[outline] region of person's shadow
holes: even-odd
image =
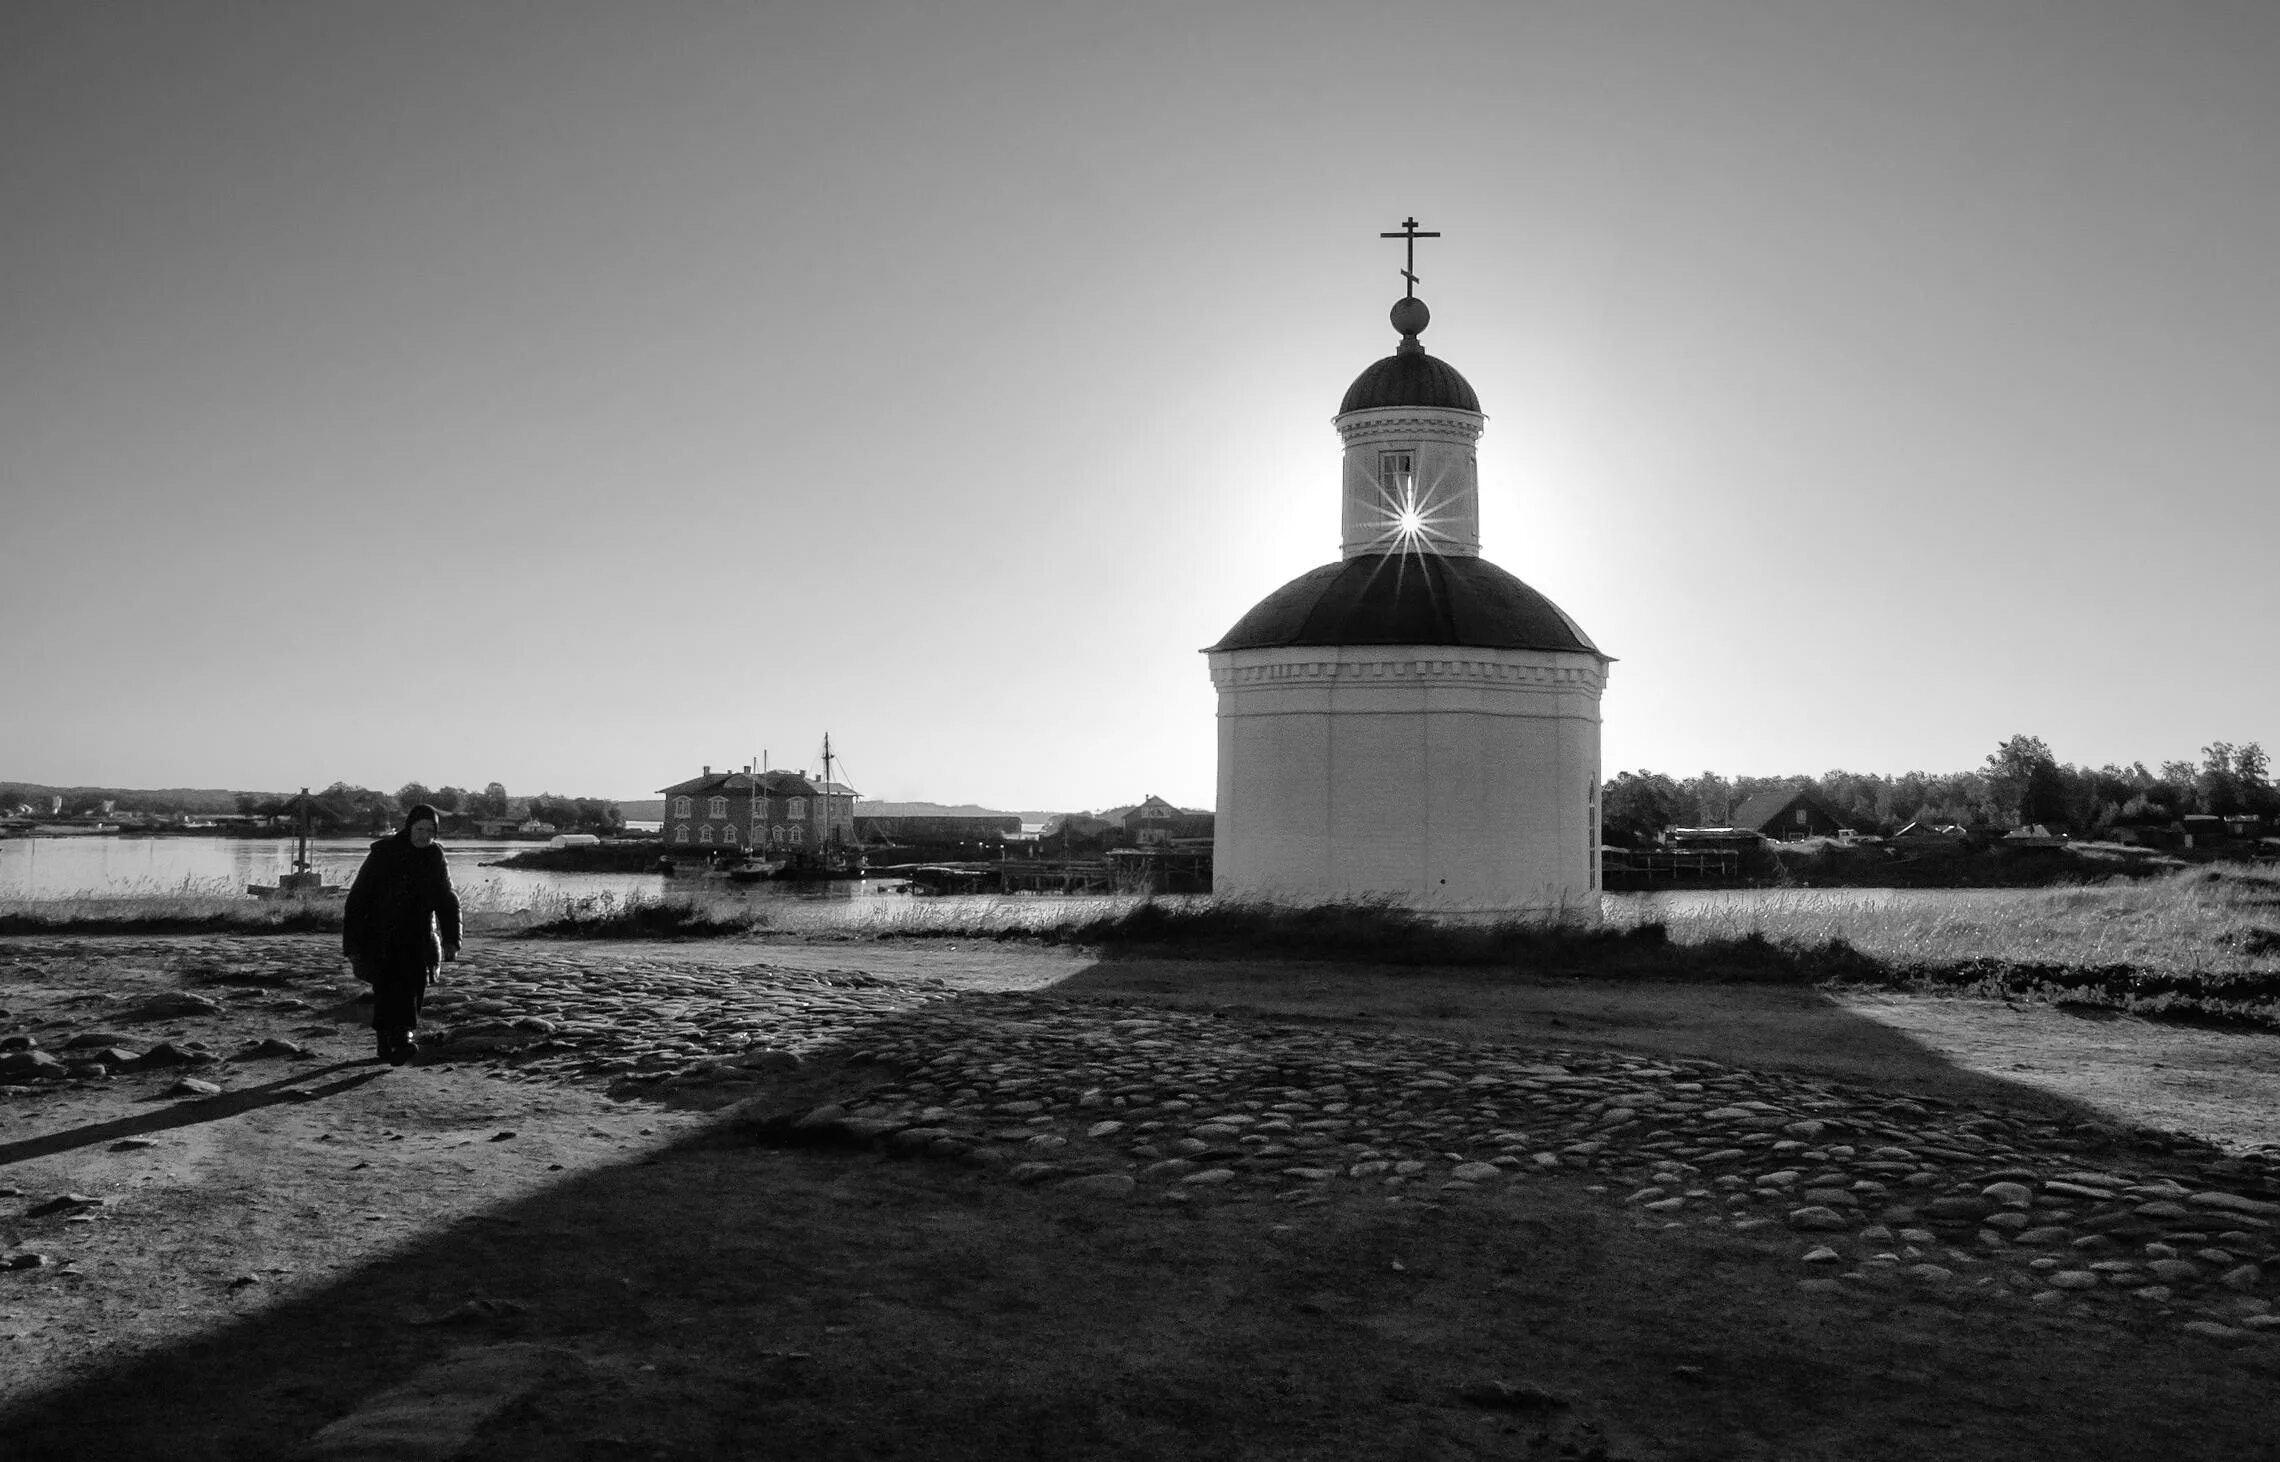
[[[164,1109],[0,1144],[0,1166],[130,1137],[227,1118],[264,1107],[293,1102],[309,1102],[357,1088],[383,1073],[370,1059],[338,1062],[296,1073],[259,1086],[230,1091],[202,1099],[182,1101]],[[357,1073],[321,1086],[301,1086],[301,1082],[343,1071]]]

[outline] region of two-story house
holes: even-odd
[[[753,770],[715,773],[708,765],[699,777],[659,790],[665,801],[662,834],[669,847],[779,851],[797,855],[854,843],[855,790],[845,785],[810,777],[804,772]]]
[[[1143,848],[1211,838],[1215,817],[1211,812],[1180,808],[1151,793],[1138,805],[1103,812],[1099,817],[1119,825],[1127,845]]]

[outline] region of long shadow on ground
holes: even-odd
[[[263,1085],[236,1089],[195,1101],[181,1101],[135,1116],[85,1125],[0,1144],[0,1167],[90,1146],[229,1118],[272,1106],[313,1101],[355,1089],[381,1075],[380,1062],[362,1059],[303,1069]],[[314,1078],[340,1071],[357,1073],[318,1087],[307,1084]]]
[[[443,1229],[316,1292],[36,1398],[0,1421],[0,1453],[18,1458],[282,1458],[376,1394],[467,1350],[533,1344],[552,1359],[537,1389],[485,1421],[462,1454],[473,1458],[762,1457],[1444,1457],[1465,1455],[1859,1459],[2261,1455],[2272,1374],[2257,1358],[2196,1347],[2168,1326],[2075,1320],[1928,1290],[1831,1299],[1798,1293],[1794,1240],[1701,1229],[1650,1230],[1568,1177],[1425,1200],[1350,1186],[1313,1205],[1234,1186],[1177,1202],[1020,1185],[1003,1172],[863,1147],[834,1127],[806,1146],[783,1125],[740,1121],[639,1164],[604,1169]],[[1045,998],[974,997],[884,1021],[848,1049],[818,1054],[762,1108],[796,1109],[890,1085],[923,1101],[913,1058],[887,1067],[865,1053],[939,1039],[945,1015],[1018,1016],[1101,1003],[1129,1018],[1129,966],[1102,961]],[[1244,1080],[1276,1081],[1271,1021],[1222,1011],[1264,1055]],[[2085,1162],[2160,1162],[2084,1127],[2072,1155]],[[1861,1021],[1857,1039],[1902,1065],[1888,1030]]]

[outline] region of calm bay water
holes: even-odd
[[[81,895],[152,895],[185,892],[243,896],[249,884],[272,884],[292,867],[293,839],[87,837],[0,839],[0,898],[52,899]],[[675,885],[656,873],[565,873],[482,866],[540,844],[447,839],[441,843],[462,906],[472,912],[507,912],[530,907],[534,900],[661,893]],[[902,881],[873,878],[783,885],[704,883],[707,892],[759,899],[794,899],[805,902],[868,897],[902,890]],[[311,839],[309,860],[328,882],[348,886],[367,854],[370,838]],[[692,880],[680,880],[680,889],[696,887]]]
[[[54,898],[75,895],[159,894],[181,891],[242,895],[250,884],[272,884],[293,865],[292,839],[90,837],[0,839],[0,897]],[[466,904],[480,909],[511,910],[538,894],[578,896],[662,891],[666,881],[655,874],[565,874],[480,866],[534,844],[446,840],[443,845],[455,887]],[[312,839],[309,860],[328,882],[348,885],[364,859],[371,839]]]

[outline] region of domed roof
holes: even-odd
[[[1478,557],[1413,552],[1359,556],[1310,571],[1275,591],[1248,612],[1210,651],[1295,646],[1409,644],[1601,654],[1579,626],[1556,605],[1511,574]]]
[[[1453,367],[1415,347],[1413,338],[1405,349],[1375,362],[1358,376],[1346,392],[1339,409],[1340,414],[1372,408],[1406,406],[1453,408],[1477,413],[1481,409],[1473,388]]]

